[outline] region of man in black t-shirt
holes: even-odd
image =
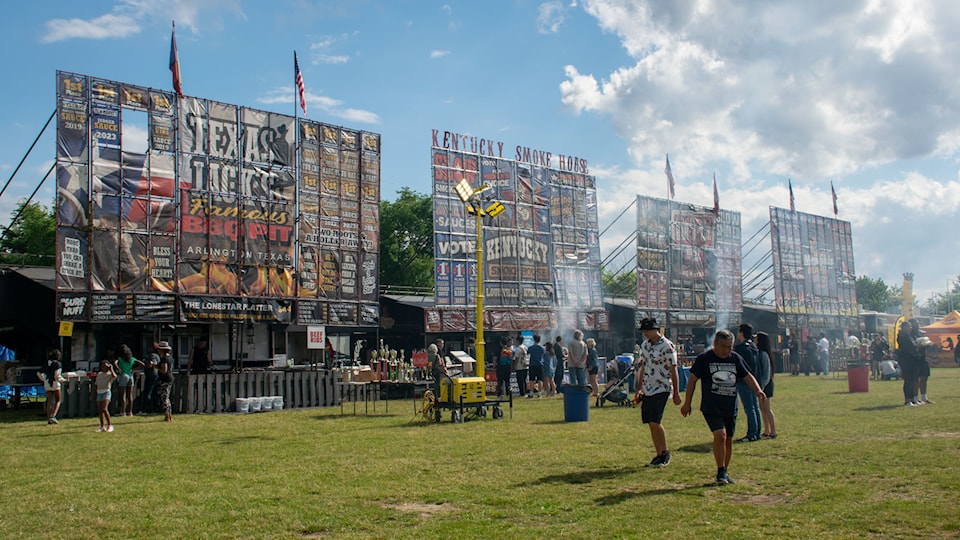
[[[736,421],[737,381],[742,379],[761,401],[767,400],[766,396],[756,380],[749,372],[742,358],[732,350],[734,339],[733,334],[726,330],[718,330],[715,336],[713,348],[706,351],[697,357],[691,368],[684,402],[680,413],[685,417],[690,414],[692,397],[699,380],[703,379],[700,409],[713,435],[713,451],[717,468],[716,484],[729,484],[733,483],[727,472],[732,453],[732,445]]]

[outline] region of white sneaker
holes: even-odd
[[[108,432],[112,432],[114,431],[114,427],[111,425],[105,430]]]
[[[99,432],[104,432],[105,430],[103,426],[99,426],[96,431]]]
[[[909,402],[905,402],[904,406],[910,407],[917,406],[917,404],[911,401]]]

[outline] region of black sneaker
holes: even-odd
[[[670,464],[671,456],[669,450],[663,452],[660,456],[661,460],[661,463],[657,466],[660,467],[664,467]]]
[[[729,482],[727,482],[727,477],[725,473],[718,473],[716,477],[716,484],[719,485],[725,485]]]
[[[723,472],[723,476],[726,484],[734,484],[734,480],[731,478],[727,472]]]
[[[645,465],[648,467],[660,467],[664,466],[663,459],[664,461],[664,457],[662,454],[654,457],[649,464]]]

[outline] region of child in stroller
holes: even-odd
[[[631,373],[629,366],[627,363],[612,359],[607,362],[606,367],[606,376],[607,382],[604,390],[597,399],[597,405],[602,407],[604,402],[608,401],[623,406],[633,406],[633,402],[630,398],[624,386]]]

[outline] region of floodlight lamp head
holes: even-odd
[[[493,218],[497,216],[505,210],[504,205],[499,201],[493,201],[484,211],[489,217]]]
[[[479,195],[479,194],[489,190],[492,188],[488,185],[484,184],[476,189],[473,193],[475,195]]]
[[[465,178],[459,181],[455,186],[455,190],[458,196],[464,203],[468,202],[475,193],[472,187]]]

